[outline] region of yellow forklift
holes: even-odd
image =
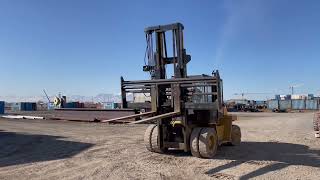
[[[146,102],[146,106],[150,106],[151,111],[136,115],[136,117],[148,116],[132,123],[133,124],[154,121],[156,124],[149,125],[145,132],[144,141],[146,147],[150,152],[164,153],[171,149],[178,149],[187,152],[191,152],[194,157],[211,158],[216,154],[218,146],[223,144],[238,145],[241,141],[241,134],[240,127],[232,124],[234,117],[228,115],[223,103],[223,93],[222,80],[217,70],[213,71],[211,75],[187,75],[187,64],[191,61],[191,56],[187,54],[184,45],[183,31],[184,27],[180,22],[172,24],[153,26],[145,29],[147,45],[146,54],[147,61],[142,70],[150,73],[150,80],[126,81],[121,77],[121,82],[122,102],[123,108],[134,108],[134,103],[129,103],[127,100],[128,93],[142,93],[151,97],[151,102]],[[168,78],[167,67],[172,64],[173,75]],[[169,48],[167,42],[168,36],[172,41]],[[170,49],[172,56],[168,56]]]

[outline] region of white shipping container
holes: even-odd
[[[305,95],[293,94],[295,95],[291,95],[291,99],[306,99],[307,96]]]
[[[151,98],[150,93],[143,93],[145,94],[141,93],[135,93],[133,96],[133,102],[138,103],[142,103],[147,101],[151,101]]]

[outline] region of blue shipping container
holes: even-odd
[[[26,103],[25,102],[21,102],[20,105],[20,110],[22,111],[26,111]]]
[[[307,107],[306,106],[305,100],[292,100],[292,109],[297,110],[303,110]]]
[[[5,102],[4,101],[0,101],[0,114],[4,114],[5,110]]]
[[[32,111],[32,104],[30,103],[26,103],[26,109],[24,110],[28,111]]]
[[[316,110],[320,107],[318,107],[318,103],[317,100],[306,100],[306,109],[311,110]]]
[[[21,102],[20,105],[20,109],[21,111],[25,111],[26,109],[26,103],[25,102]]]
[[[267,103],[268,109],[272,110],[275,109],[279,109],[279,101],[277,100],[269,100]]]
[[[286,110],[291,109],[291,100],[280,100],[279,103],[279,110]]]
[[[75,105],[75,103],[73,102],[69,102],[65,104],[65,108],[76,108]]]
[[[82,108],[81,105],[81,103],[77,102],[69,102],[65,104],[65,108]]]
[[[21,102],[20,105],[20,110],[23,111],[36,111],[36,103],[26,102]]]

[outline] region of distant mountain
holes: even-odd
[[[75,95],[67,96],[67,100],[68,102],[72,101],[89,102],[121,102],[121,95],[109,94],[99,94],[95,96],[89,96]],[[48,102],[48,99],[44,96],[0,96],[0,101],[13,102],[37,102],[39,101]],[[53,101],[55,96],[49,96],[50,100]],[[128,96],[128,100],[132,99],[132,96]]]
[[[95,96],[85,96],[77,95],[73,95],[69,97],[67,97],[67,101],[72,101],[89,102],[121,102],[121,97],[120,95],[108,94],[99,94]]]
[[[46,102],[48,101],[46,97],[44,96],[0,96],[0,101],[13,102],[33,102],[42,101]],[[50,97],[50,99],[54,100],[54,97]]]

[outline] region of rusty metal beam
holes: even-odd
[[[180,114],[180,112],[177,111],[173,112],[167,113],[152,117],[144,119],[137,121],[135,121],[128,124],[136,124],[144,122],[151,121],[153,120],[166,118],[176,116]]]
[[[156,112],[152,111],[150,112],[149,112],[138,114],[126,116],[112,119],[102,120],[101,121],[102,123],[106,123],[109,122],[122,120],[131,119],[138,117],[144,116],[151,115],[155,113]]]

